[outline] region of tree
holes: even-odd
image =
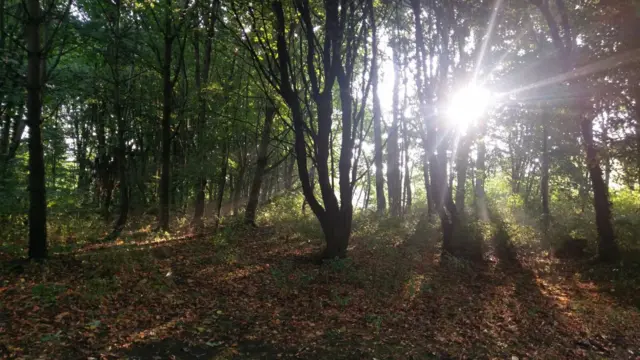
[[[27,10],[25,31],[27,39],[28,67],[27,74],[27,124],[29,128],[29,190],[30,196],[29,219],[29,258],[36,259],[42,259],[47,256],[46,203],[44,156],[41,128],[42,122],[42,95],[43,81],[42,70],[44,61],[42,54],[40,30],[43,20],[43,16],[39,0],[27,0],[25,5]]]
[[[246,208],[245,217],[245,222],[254,226],[259,197],[260,190],[262,183],[263,177],[268,161],[268,147],[269,147],[272,125],[276,110],[272,105],[267,105],[265,112],[265,118],[262,132],[261,133],[261,140],[258,149],[258,154],[257,161]]]

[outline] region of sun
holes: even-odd
[[[487,88],[472,84],[463,88],[454,94],[451,98],[448,105],[446,114],[452,125],[460,132],[465,132],[469,126],[473,125],[487,110],[492,100],[492,94]]]

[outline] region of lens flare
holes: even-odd
[[[475,85],[469,85],[453,95],[449,103],[447,110],[447,118],[451,121],[451,125],[459,131],[464,132],[467,128],[475,123],[487,110],[492,100],[492,94],[488,89]]]

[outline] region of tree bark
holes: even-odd
[[[241,196],[244,186],[243,186],[246,170],[247,164],[246,153],[246,149],[241,149],[240,160],[238,163],[239,166],[233,191],[232,200],[232,207],[234,216],[239,215],[239,208],[240,204]]]
[[[40,27],[43,20],[39,0],[26,0],[27,13],[25,33],[26,37],[28,56],[27,85],[27,124],[29,128],[29,185],[30,203],[28,216],[29,220],[29,258],[39,260],[47,257],[46,202],[45,169],[41,129],[42,123],[42,92],[43,84],[42,72],[43,62],[40,33]]]
[[[460,213],[464,214],[465,210],[466,183],[467,179],[467,174],[469,159],[470,140],[469,136],[465,136],[460,139],[456,162],[457,178],[455,198],[455,204]]]
[[[347,7],[340,8],[338,0],[325,0],[324,5],[325,11],[323,69],[323,88],[320,92],[314,61],[315,44],[309,2],[304,0],[297,4],[307,35],[307,74],[312,86],[313,99],[317,107],[317,133],[314,140],[318,180],[322,197],[322,206],[315,196],[310,184],[307,163],[307,153],[306,134],[308,127],[305,120],[299,98],[291,83],[290,66],[290,56],[287,44],[284,10],[280,1],[274,1],[272,4],[276,19],[276,23],[279,77],[279,91],[291,111],[294,126],[295,148],[299,176],[305,198],[321,224],[325,237],[326,247],[322,254],[323,259],[346,256],[346,251],[351,231],[353,210],[352,206],[352,186],[350,176],[351,160],[353,151],[351,93],[352,69],[348,61],[346,70],[343,63],[342,38],[345,32],[339,17],[347,17]],[[340,158],[338,163],[340,203],[338,201],[335,190],[331,185],[329,166],[330,137],[333,111],[333,90],[336,80],[339,84],[342,119]],[[353,51],[353,48],[346,47],[347,51]]]
[[[275,114],[275,108],[268,106],[266,112],[264,126],[258,151],[258,157],[255,172],[253,178],[245,215],[245,222],[254,226],[260,191],[264,173],[268,160],[268,149],[270,140],[272,124]]]
[[[411,6],[414,17],[414,21],[416,44],[416,85],[418,101],[418,116],[419,122],[422,126],[421,133],[424,155],[422,159],[423,167],[424,182],[427,200],[427,217],[431,216],[435,207],[432,191],[432,186],[429,173],[429,161],[431,156],[433,144],[431,143],[433,139],[431,134],[427,134],[428,128],[431,120],[427,118],[427,104],[429,100],[426,95],[430,93],[428,88],[426,63],[427,55],[423,31],[424,31],[421,18],[422,11],[421,6],[421,0],[411,0]]]
[[[378,74],[379,70],[378,61],[378,45],[377,28],[373,0],[369,0],[368,7],[370,12],[370,16],[372,39],[372,54],[371,73],[373,104],[373,116],[374,138],[374,153],[375,181],[377,212],[382,214],[386,209],[386,200],[384,190],[383,160],[382,137],[381,123],[382,117],[381,105],[378,93]]]
[[[477,146],[476,170],[475,181],[474,198],[476,215],[480,220],[487,221],[488,220],[488,210],[486,205],[485,192],[486,166],[486,145],[484,139],[485,134],[484,133],[484,126],[478,139]]]
[[[172,47],[174,38],[172,20],[171,0],[166,0],[164,39],[164,54],[162,71],[163,81],[163,113],[161,126],[162,132],[161,171],[159,194],[159,229],[165,231],[169,231],[170,172],[171,168],[171,126],[173,86],[171,76],[172,52]]]
[[[129,191],[127,175],[126,156],[126,141],[125,136],[127,129],[126,122],[123,116],[122,111],[120,84],[119,62],[120,32],[119,30],[120,26],[121,4],[120,0],[116,0],[116,10],[114,27],[115,37],[115,49],[113,69],[114,83],[114,106],[117,129],[117,138],[116,161],[118,167],[120,198],[120,210],[118,218],[114,225],[114,234],[122,231],[126,223],[129,209]]]
[[[212,47],[212,43],[214,35],[215,23],[218,0],[214,0],[211,6],[207,22],[206,20],[207,30],[207,35],[205,39],[205,43],[202,64],[202,69],[200,66],[199,36],[196,36],[196,42],[194,46],[196,66],[195,67],[195,84],[198,95],[198,113],[195,136],[196,142],[196,151],[203,152],[202,147],[204,140],[202,132],[206,119],[206,100],[203,91],[203,87],[208,83],[211,64]],[[196,227],[202,226],[202,218],[204,214],[205,202],[205,192],[207,181],[206,176],[202,175],[196,180],[195,189],[196,194],[194,206],[194,216],[191,224]],[[201,158],[198,154],[197,158]]]
[[[540,188],[541,192],[542,206],[543,238],[544,244],[548,245],[549,240],[547,237],[550,221],[549,196],[549,167],[550,161],[548,145],[548,120],[546,113],[543,122],[543,132],[541,172],[541,184]]]
[[[399,155],[398,136],[401,116],[400,101],[399,95],[401,82],[400,57],[400,50],[398,30],[396,29],[395,39],[392,40],[393,43],[392,48],[393,56],[394,79],[392,100],[393,116],[392,125],[388,132],[387,145],[387,175],[390,215],[396,217],[401,216],[401,186],[399,160]],[[396,19],[396,27],[399,26],[398,21],[400,20]]]
[[[599,239],[598,248],[599,252],[598,255],[600,260],[607,262],[612,262],[618,260],[619,256],[619,252],[611,219],[611,204],[610,204],[598,158],[598,151],[594,142],[593,135],[592,120],[585,116],[581,121],[581,129],[585,145],[587,165],[594,195],[594,204],[596,219],[596,223]]]
[[[228,144],[225,140],[223,147],[223,159],[220,168],[221,170],[218,182],[218,186],[216,210],[215,226],[216,230],[218,228],[221,216],[221,212],[226,180],[228,165],[228,155],[229,157],[228,148]]]

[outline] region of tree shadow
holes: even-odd
[[[621,262],[613,264],[602,263],[591,259],[562,259],[552,264],[552,271],[562,275],[568,279],[572,279],[577,283],[593,283],[601,296],[614,300],[621,307],[630,307],[640,310],[640,255],[636,254],[627,254],[623,253]]]
[[[524,249],[517,248],[512,241],[510,225],[494,215],[495,233],[491,240],[493,251],[498,261],[496,268],[501,273],[505,285],[512,287],[512,296],[515,303],[514,315],[518,318],[518,333],[527,336],[527,354],[546,349],[553,349],[554,353],[563,352],[568,357],[587,356],[628,357],[625,348],[633,343],[632,339],[625,339],[623,334],[610,326],[598,330],[607,333],[596,335],[591,333],[593,327],[589,314],[581,308],[585,303],[594,301],[581,299],[581,294],[568,279],[567,273],[559,270],[552,259],[539,253],[520,254]]]
[[[38,319],[60,337],[59,342],[29,347],[33,352],[56,351],[57,358],[80,358],[95,357],[140,359],[171,358],[189,359],[294,358],[324,359],[384,358],[446,359],[451,358],[544,358],[573,357],[575,328],[537,281],[536,275],[515,248],[502,253],[496,249],[497,265],[481,267],[462,261],[441,262],[437,231],[428,230],[413,239],[406,229],[374,226],[354,235],[350,257],[318,266],[300,259],[316,250],[316,245],[295,230],[278,228],[248,229],[216,235],[216,239],[195,239],[191,241],[158,244],[155,248],[141,247],[118,253],[98,252],[66,268],[54,269],[48,275],[74,291],[62,292],[53,299],[58,305],[38,312]],[[27,305],[7,314],[21,333],[19,346],[26,348],[36,325],[18,320],[31,318],[36,310]],[[11,285],[17,299],[28,298],[31,289]],[[510,244],[509,229],[505,226],[503,237],[496,244]],[[134,258],[118,264],[116,256],[131,254]],[[168,256],[154,254],[155,249],[164,249]],[[49,293],[41,292],[41,297],[46,300]]]

